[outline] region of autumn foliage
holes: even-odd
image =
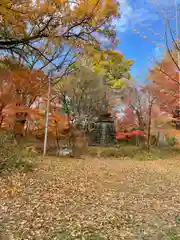
[[[93,45],[100,46],[100,43],[98,39],[99,36],[107,38],[114,41],[115,31],[111,24],[112,18],[118,17],[118,1],[114,0],[81,0],[72,2],[67,0],[48,0],[39,1],[23,0],[15,2],[11,0],[2,0],[0,6],[0,50],[4,51],[8,51],[19,57],[31,66],[35,66],[38,60],[40,68],[48,67],[46,66],[51,62],[53,69],[61,69],[62,65],[59,61],[59,56],[63,56],[64,59],[67,59],[69,53],[74,54],[70,50],[74,49],[76,53],[81,52],[83,47],[90,44]]]
[[[169,54],[166,54],[165,58],[154,68],[150,70],[150,74],[148,78],[152,81],[152,89],[156,95],[157,99],[162,111],[172,114],[172,113],[177,107],[179,103],[179,89],[180,85],[179,80],[179,75],[176,64],[174,62]]]
[[[111,20],[118,17],[118,1],[102,0],[81,0],[73,2],[67,0],[33,1],[29,0],[23,1],[2,0],[0,4],[0,50],[2,58],[0,60],[0,78],[1,82],[0,87],[0,128],[11,130],[17,135],[23,136],[29,134],[42,138],[44,136],[46,107],[48,98],[48,80],[53,85],[55,77],[51,76],[58,71],[60,78],[64,73],[67,74],[66,70],[73,62],[77,60],[77,56],[82,54],[91,55],[86,50],[89,46],[94,52],[95,48],[101,49],[100,37],[108,40],[113,48],[116,42],[115,31]],[[50,107],[48,127],[48,136],[57,139],[62,138],[69,135],[73,137],[77,136],[77,132],[74,128],[70,130],[69,120],[67,116],[61,116],[60,111],[60,105],[53,100],[57,93],[52,89],[50,100]]]

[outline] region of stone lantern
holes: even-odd
[[[115,140],[115,126],[113,118],[112,118],[110,113],[104,113],[100,115],[98,119],[94,124],[94,126],[93,130],[90,134],[90,140],[89,144],[92,145],[106,146],[113,145],[113,144]]]

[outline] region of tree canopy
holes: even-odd
[[[118,1],[102,0],[81,0],[72,2],[68,0],[48,0],[38,1],[24,0],[18,1],[6,0],[2,0],[0,6],[0,49],[2,54],[11,54],[14,56],[19,56],[21,60],[32,65],[36,64],[39,61],[41,61],[41,67],[46,66],[50,63],[56,69],[61,69],[63,60],[66,60],[70,53],[73,55],[72,50],[76,52],[82,50],[87,44],[100,45],[100,43],[98,39],[100,35],[114,41],[115,33],[112,23],[113,18],[118,17]]]
[[[179,79],[179,74],[176,65],[172,59],[172,57],[167,53],[162,61],[154,66],[150,71],[150,75],[149,75],[148,79],[152,81],[152,90],[156,93],[157,99],[161,108],[161,110],[171,114],[177,108],[179,101],[179,82],[178,77]]]
[[[123,54],[118,51],[112,50],[106,50],[102,51],[96,50],[96,51],[93,55],[93,57],[91,53],[92,59],[91,65],[93,70],[93,71],[97,73],[102,75],[105,81],[110,87],[115,88],[119,88],[123,87],[127,80],[130,80],[131,76],[129,72],[130,69],[133,63],[133,60],[126,60],[123,55]]]

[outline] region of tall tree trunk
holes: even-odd
[[[152,105],[151,103],[149,107],[148,120],[148,125],[147,140],[147,150],[150,151],[151,139],[151,127],[152,117],[151,119],[152,111]]]

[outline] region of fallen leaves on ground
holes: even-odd
[[[180,160],[143,161],[128,160],[88,159],[82,160],[68,159],[46,158],[40,160],[38,166],[34,172],[30,173],[15,173],[9,177],[5,176],[0,179],[1,183],[0,194],[0,232],[11,234],[16,239],[46,239],[109,239],[118,240],[125,239],[129,240],[150,239],[180,239],[180,210]]]

